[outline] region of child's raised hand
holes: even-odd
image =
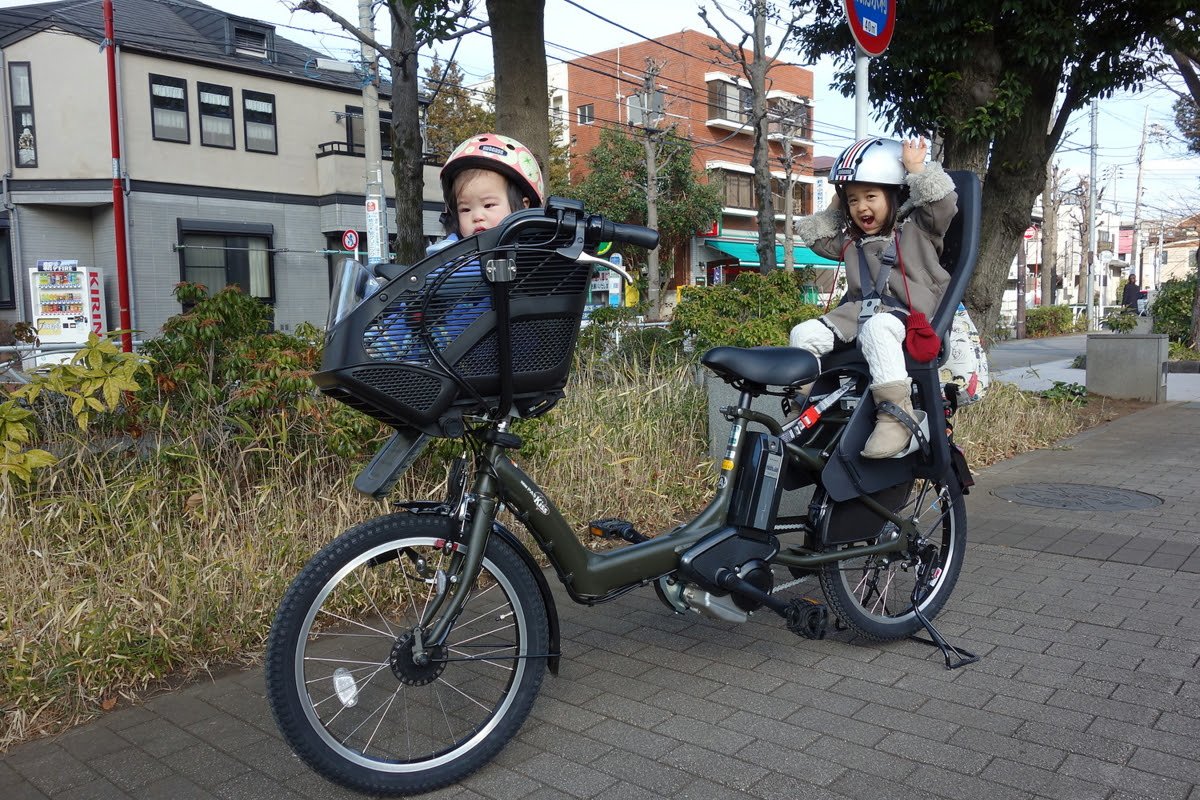
[[[902,162],[909,173],[918,173],[924,170],[927,151],[927,143],[923,136],[904,140],[902,144]]]

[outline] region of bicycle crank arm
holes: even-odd
[[[784,602],[742,578],[730,569],[723,569],[716,576],[716,583],[723,588],[758,602],[775,612],[785,619],[788,630],[804,638],[815,639],[824,639],[828,618],[828,611],[825,606],[803,598],[795,598],[789,602]]]

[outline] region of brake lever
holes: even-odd
[[[577,263],[588,263],[606,268],[612,270],[622,277],[626,284],[633,284],[633,278],[621,267],[616,265],[609,261],[589,254],[582,251],[575,259]]]

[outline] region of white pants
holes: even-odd
[[[858,339],[860,348],[869,367],[873,385],[902,380],[908,378],[903,349],[905,327],[902,320],[890,313],[878,313],[869,319],[861,326]],[[818,356],[825,356],[834,348],[835,340],[833,331],[819,319],[811,319],[794,326],[789,335],[789,346],[806,349]]]

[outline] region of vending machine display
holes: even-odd
[[[86,342],[89,332],[103,333],[107,330],[104,313],[103,279],[99,270],[80,266],[74,261],[39,261],[37,268],[30,268],[30,282],[35,330],[40,341],[45,344]]]

